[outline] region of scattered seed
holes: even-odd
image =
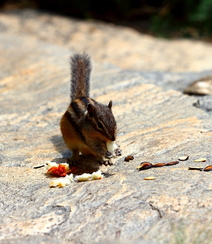
[[[160,163],[152,165],[152,167],[161,167],[166,166],[166,163]]]
[[[152,164],[149,162],[143,162],[138,166],[136,167],[139,171],[142,170],[148,169],[152,167]]]
[[[156,178],[151,176],[149,177],[145,177],[144,180],[154,180]]]
[[[126,159],[123,161],[129,162],[129,161],[134,159],[134,157],[130,155],[124,158]]]
[[[166,163],[166,167],[167,166],[175,165],[179,163],[179,161],[174,161],[172,162]]]
[[[206,166],[203,170],[204,171],[212,171],[212,165],[208,165],[210,166]]]
[[[200,171],[204,169],[201,167],[189,167],[189,170],[200,170]]]
[[[202,158],[194,160],[194,162],[205,162],[206,160],[206,158]]]
[[[202,133],[212,132],[212,130],[211,130],[204,129],[199,131]]]
[[[35,169],[41,168],[45,166],[44,163],[43,165],[39,165],[32,167]]]
[[[190,156],[181,156],[177,159],[181,161],[186,161],[189,157]]]

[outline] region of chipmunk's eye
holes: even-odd
[[[97,122],[99,123],[97,124],[99,129],[103,130],[103,124],[101,122]]]

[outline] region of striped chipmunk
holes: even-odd
[[[112,101],[110,101],[108,105],[104,105],[95,101],[95,100],[89,97],[91,65],[90,58],[87,54],[76,54],[71,57],[71,101],[69,107],[62,117],[60,124],[60,126],[63,138],[67,146],[72,152],[72,157],[68,160],[69,164],[77,164],[79,157],[79,153],[86,155],[93,155],[100,164],[111,164],[110,158],[121,155],[121,149],[115,144],[117,127],[115,119],[112,110]]]

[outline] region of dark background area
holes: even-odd
[[[18,9],[21,8],[33,8],[73,17],[85,19],[96,19],[117,24],[126,25],[134,28],[142,32],[163,37],[188,37],[210,41],[211,41],[212,27],[212,0],[153,0],[140,0],[142,1],[134,0],[0,0],[0,7],[1,11]]]

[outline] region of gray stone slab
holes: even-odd
[[[211,128],[211,116],[202,110],[195,107],[196,98],[185,95],[178,91],[161,86],[153,80],[159,80],[158,76],[151,72],[144,79],[142,74],[123,71],[112,66],[97,68],[93,74],[92,95],[97,101],[106,103],[113,98],[114,104],[113,110],[119,127],[118,141],[123,151],[123,156],[114,160],[114,165],[110,167],[102,166],[102,171],[107,174],[102,180],[80,183],[75,182],[70,186],[62,188],[49,188],[50,179],[45,174],[45,168],[33,170],[33,166],[44,163],[46,160],[61,159],[69,153],[62,140],[59,128],[59,121],[69,102],[69,50],[28,37],[19,37],[10,33],[0,35],[1,91],[0,139],[1,167],[0,177],[1,191],[0,204],[2,211],[0,211],[0,240],[4,243],[12,243],[15,238],[18,244],[28,240],[28,243],[67,243],[117,243],[117,241],[129,243],[169,243],[182,235],[188,244],[199,238],[199,243],[206,243],[211,237],[211,232],[207,232],[211,224],[212,197],[211,178],[211,172],[189,171],[188,166],[211,164],[212,135]],[[149,161],[153,163],[170,162],[183,155],[190,155],[189,160],[170,167],[156,168],[138,172],[135,168],[143,161]],[[124,162],[124,157],[128,155],[134,155],[135,159],[130,162]],[[194,163],[193,159],[204,157],[208,160],[203,163]],[[155,180],[143,180],[149,176],[154,176]],[[195,235],[204,232],[207,236]]]

